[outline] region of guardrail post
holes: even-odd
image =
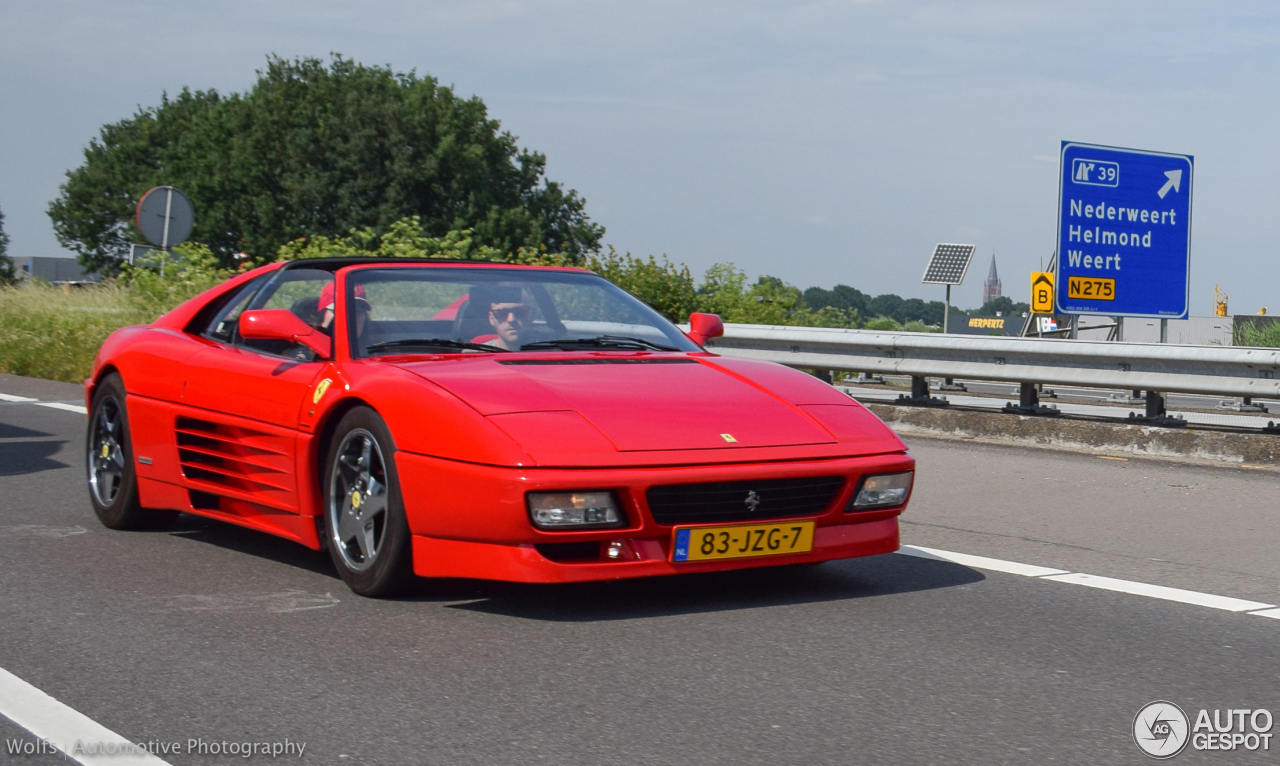
[[[1006,404],[1002,411],[1007,413],[1024,415],[1047,416],[1057,416],[1061,414],[1056,407],[1040,405],[1036,383],[1021,382],[1019,390],[1019,404],[1015,406],[1011,402]]]
[[[1239,404],[1228,401],[1221,402],[1219,406],[1237,412],[1261,412],[1266,413],[1268,411],[1264,405],[1252,402],[1252,397],[1242,397],[1242,400]]]
[[[1158,392],[1154,391],[1146,391],[1146,418],[1153,418],[1161,417],[1166,415],[1166,410],[1164,397]]]
[[[1144,416],[1138,416],[1133,412],[1129,413],[1129,420],[1165,427],[1185,427],[1188,423],[1180,416],[1172,416],[1167,415],[1165,398],[1159,391],[1146,390],[1145,412]]]
[[[942,407],[949,406],[949,402],[944,399],[930,396],[927,378],[920,376],[912,376],[911,383],[911,396],[901,395],[895,400],[895,404],[902,405],[927,406]]]

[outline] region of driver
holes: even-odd
[[[530,321],[532,314],[530,307],[525,303],[522,288],[515,285],[498,285],[476,296],[481,305],[488,304],[487,320],[497,337],[486,343],[510,351],[518,351],[521,347],[521,337]]]

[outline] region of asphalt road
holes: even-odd
[[[7,545],[0,573],[0,666],[132,741],[305,741],[304,764],[1012,764],[1147,763],[1128,733],[1139,707],[1158,698],[1197,708],[1280,708],[1280,620],[1046,581],[896,554],[819,566],[551,588],[450,580],[400,600],[372,601],[349,594],[324,556],[283,540],[188,516],[167,532],[111,533],[93,518],[82,479],[83,415],[22,403],[0,404],[0,530]],[[910,445],[920,464],[915,498],[902,527],[906,543],[1280,604],[1274,474],[923,440]],[[76,389],[0,376],[0,393],[74,401]],[[1176,760],[1199,763],[1275,763],[1279,743],[1268,753],[1183,753]],[[181,754],[165,757],[172,765],[271,761]],[[30,737],[0,717],[0,739]],[[65,763],[52,755],[1,759],[16,763]]]

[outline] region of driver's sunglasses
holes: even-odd
[[[513,307],[491,309],[490,313],[497,322],[506,322],[513,317],[516,321],[523,322],[527,322],[531,316],[531,310],[526,306],[517,306]]]

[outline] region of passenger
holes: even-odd
[[[335,283],[331,281],[324,286],[317,301],[319,312],[319,324],[311,323],[318,329],[332,336],[335,311]],[[366,292],[363,285],[355,285],[355,299],[351,308],[355,315],[357,324],[356,329],[358,337],[363,335],[371,306],[366,297]]]

